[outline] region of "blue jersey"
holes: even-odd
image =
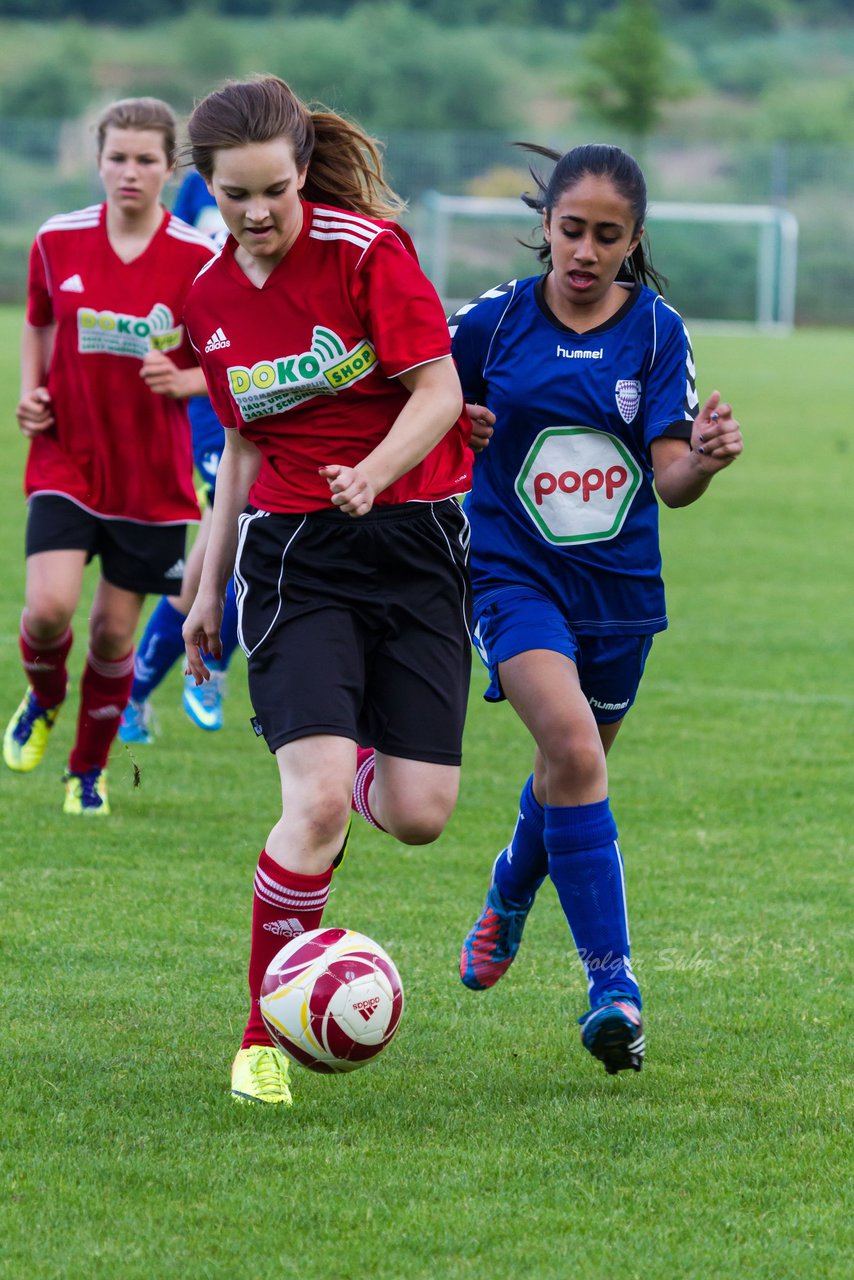
[[[545,303],[541,276],[492,288],[451,317],[452,347],[467,402],[485,404],[497,417],[489,446],[476,456],[472,489],[464,504],[472,526],[471,569],[477,607],[503,587],[529,585],[557,602],[577,634],[652,634],[667,626],[650,444],[663,435],[689,439],[698,408],[691,345],[681,317],[658,295],[643,285],[627,286],[626,302],[610,320],[594,330],[580,335],[560,323]]]
[[[173,209],[175,215],[200,230],[211,238],[219,248],[224,244],[228,231],[213,197],[208,190],[205,181],[197,171],[193,170],[187,174],[177,194]]]

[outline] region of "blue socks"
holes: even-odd
[[[173,606],[167,597],[161,597],[150,617],[136,651],[131,699],[138,702],[145,701],[162,681],[174,664],[185,652],[182,632],[185,616]],[[237,646],[237,609],[232,578],[226,592],[222,629],[222,655],[221,669],[225,669]]]
[[[641,1005],[639,988],[631,969],[628,925],[622,859],[617,841],[617,830],[607,799],[597,803],[572,807],[545,806],[544,840],[548,855],[548,870],[556,889],[587,976],[591,1008],[595,1008],[606,992],[620,992]]]
[[[499,855],[494,866],[494,880],[503,899],[513,904],[526,905],[534,896],[548,873],[548,857],[543,840],[545,820],[544,810],[533,795],[533,776],[530,776],[522,791],[520,799],[520,810],[515,829],[509,845]]]
[[[166,597],[161,597],[152,613],[136,651],[131,699],[140,702],[146,700],[154,689],[159,685],[180,655],[185,653],[181,630],[186,617],[175,608]]]

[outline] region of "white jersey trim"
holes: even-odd
[[[172,215],[166,229],[167,235],[184,242],[196,244],[208,250],[215,255],[217,250],[210,238],[188,224]]]
[[[62,214],[53,215],[43,223],[38,232],[39,237],[45,231],[59,231],[85,229],[96,227],[100,224],[103,205],[97,204],[83,209]]]

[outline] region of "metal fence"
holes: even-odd
[[[794,146],[703,142],[693,147],[659,141],[648,145],[643,160],[651,200],[777,205],[795,214],[800,230],[795,314],[798,325],[854,325],[854,146]],[[53,213],[91,203],[101,197],[94,161],[94,136],[85,122],[54,122],[0,119],[0,301],[18,302],[24,299],[27,250],[40,223]],[[504,134],[460,131],[400,131],[386,134],[386,170],[392,184],[410,203],[409,223],[418,237],[424,194],[431,190],[451,195],[514,196],[531,185],[526,158]],[[728,290],[735,300],[742,282],[754,269],[755,252],[736,239],[713,238],[685,228],[656,236],[652,249],[659,269],[693,295],[692,315],[702,315],[705,295],[718,314]],[[517,251],[518,227],[507,240],[507,263]],[[563,149],[579,139],[563,138],[537,140]]]

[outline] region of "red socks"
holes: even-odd
[[[110,661],[97,657],[90,649],[81,682],[81,695],[76,740],[69,759],[69,771],[82,774],[94,768],[105,769],[111,745],[117,734],[122,713],[129,699],[133,681],[134,651],[116,661]]]
[[[251,1004],[250,1014],[241,1047],[245,1048],[256,1044],[269,1045],[270,1039],[260,1013],[259,1002],[261,985],[269,963],[284,945],[299,934],[318,928],[329,896],[332,868],[317,876],[303,875],[284,868],[272,860],[264,849],[260,856],[255,878],[249,977]]]
[[[369,790],[374,779],[375,769],[375,752],[373,748],[363,748],[357,746],[357,765],[351,803],[351,807],[371,825],[382,832],[386,830],[377,820],[371,810],[369,802]]]
[[[68,676],[66,661],[72,645],[73,636],[70,626],[62,636],[48,641],[40,641],[31,636],[22,618],[19,641],[23,664],[33,692],[41,707],[48,709],[55,707],[63,702],[66,695]]]

